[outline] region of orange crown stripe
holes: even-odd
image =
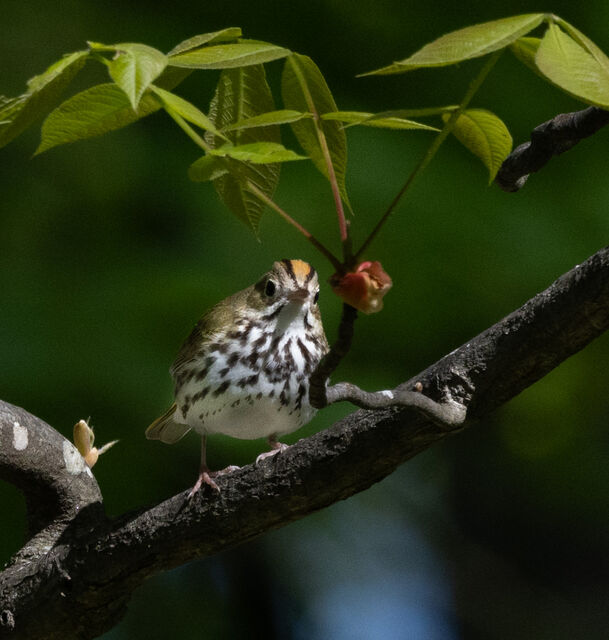
[[[298,259],[290,260],[290,261],[294,275],[298,281],[304,281],[308,277],[312,270],[312,267],[307,263],[303,261]]]

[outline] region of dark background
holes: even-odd
[[[365,493],[237,549],[159,576],[138,589],[123,623],[103,638],[283,638],[306,639],[605,638],[609,624],[609,494],[606,372],[609,340],[604,336],[477,427],[429,450]],[[144,440],[143,429],[171,403],[171,382],[166,369],[201,311],[251,282],[280,257],[299,257],[315,263],[324,282],[332,271],[312,247],[269,211],[263,220],[260,243],[221,206],[211,186],[189,183],[185,169],[198,155],[196,147],[161,113],[106,137],[59,148],[32,159],[40,135],[37,127],[0,151],[1,231],[0,396],[38,415],[69,437],[77,419],[90,417],[100,443],[121,440],[94,468],[110,515],[153,503],[193,485],[198,465],[198,439],[191,435],[172,448]],[[336,376],[372,389],[395,386],[500,319],[606,243],[609,236],[607,134],[605,130],[556,160],[515,196],[488,186],[482,165],[450,139],[367,255],[381,261],[395,281],[382,314],[359,319],[355,346]],[[355,79],[354,75],[405,57],[440,34],[470,24],[537,9],[522,2],[414,3],[392,0],[353,2],[175,2],[163,7],[146,2],[3,1],[0,31],[1,93],[12,96],[24,91],[25,81],[67,52],[82,49],[86,40],[144,42],[165,51],[189,36],[229,26],[242,26],[246,37],[271,41],[311,56],[322,69],[341,109],[376,110],[457,103],[481,62],[399,76]],[[356,214],[353,225],[357,245],[389,202],[432,138],[427,133],[350,130],[348,186]],[[490,108],[507,122],[518,145],[542,120],[582,106],[542,81],[505,53],[471,106]],[[338,246],[329,186],[310,165],[285,166],[277,201],[329,244]],[[549,7],[609,51],[609,3],[598,0],[577,6],[562,0]],[[22,545],[24,506],[15,488],[1,484],[0,562]],[[250,463],[265,444],[212,437],[208,456],[212,467]],[[178,91],[206,108],[218,73],[197,72]],[[325,284],[321,302],[326,331],[333,338],[341,305]],[[292,442],[329,425],[350,408],[332,407],[286,441]],[[107,78],[90,62],[71,92]],[[267,65],[275,89],[282,63]]]

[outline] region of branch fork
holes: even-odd
[[[337,402],[347,401],[362,409],[376,410],[394,407],[411,408],[443,427],[452,430],[461,426],[466,420],[466,405],[452,398],[448,387],[445,388],[442,401],[438,402],[423,394],[423,385],[419,382],[400,385],[394,389],[374,392],[364,391],[353,383],[343,382],[328,386],[329,378],[350,349],[354,332],[354,323],[357,317],[357,310],[345,303],[338,331],[338,338],[311,376],[310,383],[310,401],[315,408],[320,409]]]

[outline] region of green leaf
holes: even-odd
[[[35,154],[40,153],[58,145],[105,134],[130,124],[160,108],[160,102],[149,93],[142,97],[137,114],[133,111],[130,101],[122,90],[116,84],[108,83],[95,86],[77,94],[63,103],[49,114],[42,127],[42,140]]]
[[[222,133],[218,131],[210,119],[193,104],[177,95],[151,84],[150,89],[161,101],[165,109],[176,113],[185,120],[197,126],[206,131],[209,131],[220,137],[226,138]]]
[[[568,22],[556,16],[554,19],[583,49],[593,57],[600,66],[604,68],[605,72],[609,74],[609,59],[605,53],[592,41],[580,31]]]
[[[257,116],[241,120],[226,128],[227,131],[232,131],[240,129],[254,128],[263,126],[280,125],[295,122],[304,118],[310,118],[313,114],[300,112],[293,110],[277,110]]]
[[[409,57],[377,70],[360,75],[381,75],[401,73],[424,67],[437,67],[449,65],[485,55],[506,47],[538,26],[546,16],[542,13],[520,15],[470,26],[447,34],[426,45]]]
[[[211,155],[205,155],[200,158],[191,164],[188,171],[189,179],[195,182],[199,182],[212,181],[228,173],[228,168],[221,158],[215,157]]]
[[[263,65],[255,65],[234,69],[227,69],[222,72],[213,98],[211,102],[209,116],[216,128],[223,130],[235,146],[263,142],[280,143],[278,126],[259,127],[254,129],[242,129],[226,132],[229,126],[239,121],[257,116],[274,110],[273,98],[265,76]],[[280,163],[254,165],[227,158],[224,161],[229,173],[214,180],[214,186],[224,204],[241,220],[257,233],[261,217],[265,206],[247,187],[249,181],[268,197],[272,197],[279,179]],[[212,147],[217,148],[220,141],[211,134],[206,134],[206,139]]]
[[[230,27],[217,31],[198,35],[190,38],[176,45],[167,55],[170,57],[208,45],[235,40],[242,36],[242,32],[240,28],[236,27]]]
[[[604,108],[609,108],[609,70],[556,25],[550,24],[547,31],[540,44],[535,59],[536,64],[542,74],[554,84],[571,95],[589,104]]]
[[[225,145],[211,152],[213,156],[228,157],[244,162],[250,162],[256,164],[266,164],[308,159],[304,156],[299,155],[280,144],[272,142],[257,142],[237,146],[229,145]]]
[[[51,83],[56,82],[60,79],[66,83],[72,80],[74,76],[83,66],[89,54],[89,51],[79,51],[71,54],[68,54],[47,68],[45,72],[30,79],[27,83],[28,93],[34,93],[39,92],[48,87]]]
[[[161,74],[167,65],[167,57],[160,51],[146,45],[135,43],[124,43],[111,46],[116,50],[116,55],[108,64],[110,76],[129,98],[134,111],[136,111],[142,96],[151,83]]]
[[[510,50],[516,57],[519,60],[533,71],[539,74],[539,70],[535,62],[535,57],[538,49],[541,42],[541,38],[529,37],[520,38],[510,45]]]
[[[303,112],[310,112],[316,117],[338,110],[329,88],[321,72],[316,65],[309,57],[293,53],[286,61],[282,76],[282,94],[285,108]],[[336,177],[341,198],[351,210],[346,188],[347,143],[343,127],[337,121],[319,120],[325,138]],[[328,168],[315,121],[303,119],[292,123],[291,126],[300,144],[320,172],[329,179]]]
[[[24,94],[21,96],[13,98],[1,97],[0,110],[0,146],[4,146],[18,135],[21,131],[27,127],[29,123],[24,123],[20,117],[28,100],[30,94]]]
[[[325,114],[320,117],[324,120],[334,120],[342,122],[352,126],[360,125],[371,127],[395,129],[421,129],[433,131],[440,131],[436,128],[411,120],[394,116],[379,117],[379,114],[375,114],[366,112],[342,111],[338,111]]]
[[[390,110],[381,112],[373,115],[372,119],[393,117],[400,118],[423,117],[443,114],[444,113],[450,113],[458,109],[460,105],[445,105],[447,106],[419,108]]]
[[[25,94],[15,98],[5,100],[0,106],[0,147],[4,146],[16,137],[36,120],[50,111],[54,104],[65,89],[85,63],[89,51],[80,51],[68,55],[52,65],[43,73],[30,79],[27,84],[28,90]]]
[[[489,171],[489,184],[493,181],[497,172],[504,160],[512,150],[512,138],[507,128],[501,119],[489,111],[482,109],[467,109],[459,115],[453,127],[452,132],[461,143],[476,156],[480,158]],[[443,116],[445,122],[451,117],[447,114]]]
[[[288,56],[290,52],[289,50],[269,43],[247,40],[232,44],[220,44],[196,49],[169,57],[169,64],[173,66],[204,69],[219,69],[243,67],[265,63]]]

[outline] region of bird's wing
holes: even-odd
[[[182,438],[191,429],[188,425],[174,421],[174,416],[176,409],[176,404],[174,403],[167,412],[153,422],[146,430],[145,434],[147,439],[156,439],[168,444],[173,444]]]
[[[202,316],[188,337],[184,342],[177,356],[170,369],[170,373],[175,378],[182,368],[200,357],[200,351],[205,349],[206,345],[214,342],[227,326],[232,325],[239,314],[238,310],[243,304],[253,287],[248,288],[233,295],[222,303],[214,306]]]

